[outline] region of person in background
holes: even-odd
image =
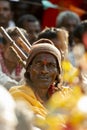
[[[56,19],[56,27],[61,28],[65,28],[69,33],[69,46],[72,47],[74,43],[73,42],[73,32],[75,28],[81,21],[79,16],[75,13],[71,11],[64,11],[60,13],[59,13]]]
[[[13,13],[11,9],[10,1],[8,0],[0,0],[0,26],[3,26],[4,28],[11,27],[15,26],[15,22],[13,20]]]
[[[81,71],[86,74],[87,74],[87,20],[85,20],[81,22],[75,29],[73,33],[75,42],[75,46],[73,48],[73,52],[75,56],[75,61],[77,62],[75,62],[77,67],[80,67]]]
[[[7,41],[3,35],[3,43],[2,50],[0,54],[0,70],[8,76],[13,79],[19,82],[22,78],[24,74],[25,70],[23,66],[18,59],[17,54],[16,54],[12,51],[10,46],[12,46],[12,44]],[[10,27],[6,29],[6,31],[15,42],[15,38],[18,36],[19,37],[17,33],[13,30],[15,30],[15,27]],[[28,36],[26,31],[24,29],[20,29],[23,34],[23,36],[24,34],[26,38]]]
[[[75,13],[71,11],[64,11],[60,13],[59,13],[57,17],[56,18],[56,27],[60,28],[64,28],[68,31],[69,35],[69,42],[68,47],[69,45],[69,51],[68,56],[70,61],[74,66],[75,64],[74,58],[73,54],[72,49],[75,43],[73,37],[73,32],[75,28],[81,21],[79,16]]]
[[[9,27],[14,27],[15,25],[15,23],[13,19],[13,13],[11,9],[11,5],[9,0],[0,0],[0,26],[4,27],[5,29]],[[3,45],[2,44],[2,35],[0,32],[0,50],[1,50]]]
[[[23,28],[26,30],[29,35],[29,42],[32,44],[36,39],[38,35],[38,34],[41,30],[41,28],[39,20],[33,15],[29,14],[26,14],[22,16],[18,19],[17,25],[18,27]]]

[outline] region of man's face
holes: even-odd
[[[69,38],[68,36],[69,41],[69,45],[72,46],[74,45],[73,34],[74,29],[75,29],[78,24],[77,20],[73,18],[68,18],[70,19],[66,18],[65,18],[62,23],[62,27],[66,29],[69,33]]]
[[[3,46],[3,51],[4,59],[6,60],[11,64],[17,64],[18,63],[18,59],[14,51],[12,51],[11,47],[10,49],[10,44],[8,42],[7,44]]]
[[[73,19],[69,19],[65,18],[62,24],[63,28],[64,26],[66,30],[71,34],[74,30],[77,25],[78,24],[76,20],[72,18]]]
[[[31,44],[35,41],[38,35],[38,34],[41,30],[40,23],[37,21],[33,22],[24,22],[24,29],[26,29],[29,35],[29,40]]]
[[[30,76],[30,80],[34,83],[35,86],[40,88],[43,89],[48,89],[50,85],[54,82],[56,77],[58,74],[57,60],[56,59],[52,54],[46,53],[41,53],[37,55],[35,55],[37,56],[33,59],[32,64],[29,69]]]
[[[8,23],[12,16],[11,13],[10,3],[7,1],[5,1],[1,0],[0,3],[0,26],[2,26],[6,28],[8,25]]]

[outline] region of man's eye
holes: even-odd
[[[9,8],[4,8],[4,11],[9,11]]]
[[[34,65],[37,67],[41,66],[41,62],[40,64],[39,62]]]
[[[56,67],[56,64],[50,64],[52,63],[48,64],[48,66],[52,68]]]

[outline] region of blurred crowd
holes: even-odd
[[[58,8],[58,5],[51,1],[45,0],[40,1],[40,0],[35,1],[31,0],[30,1],[26,0],[25,1],[21,0],[18,1],[0,0],[0,130],[63,130],[87,130],[87,19],[81,15],[81,11],[83,11],[83,14],[87,15],[86,10],[80,10],[80,15],[74,11],[70,10],[68,6],[63,7],[63,4],[59,4],[60,8]],[[44,10],[47,8],[59,10],[55,16],[55,18],[49,14],[47,19],[44,17],[47,10]],[[81,4],[82,0],[77,3]],[[52,20],[54,22],[51,26]]]

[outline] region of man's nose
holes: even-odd
[[[46,65],[43,65],[42,72],[44,73],[48,73],[48,69]]]

